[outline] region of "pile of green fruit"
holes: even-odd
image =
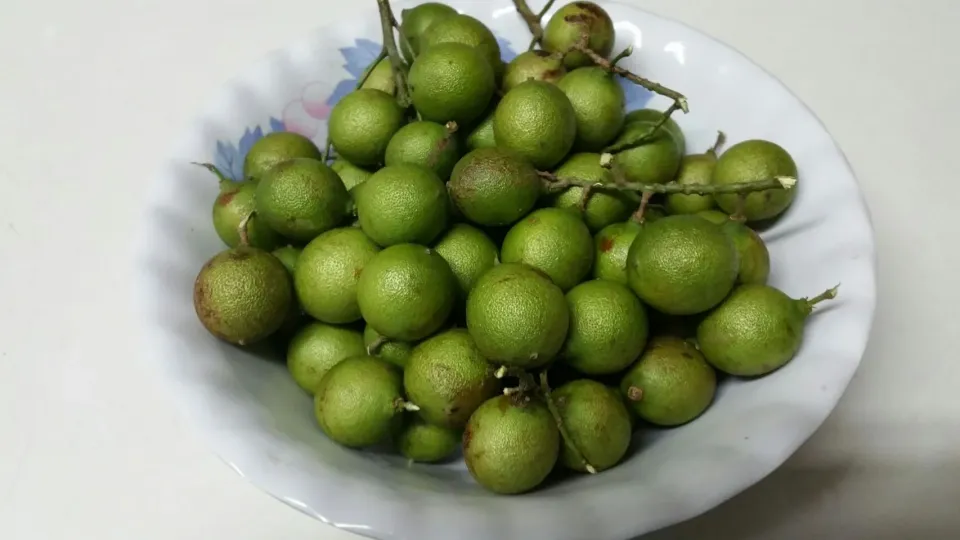
[[[385,49],[357,86],[331,110],[327,150],[294,133],[271,133],[255,143],[246,156],[242,182],[225,180],[213,207],[214,228],[229,248],[208,260],[195,280],[194,301],[199,320],[212,335],[241,347],[270,339],[283,345],[292,379],[313,398],[318,425],[330,439],[350,448],[388,447],[417,462],[440,462],[461,452],[476,482],[497,493],[522,493],[539,486],[555,468],[595,473],[620,463],[640,425],[678,426],[699,417],[714,400],[718,371],[743,378],[767,374],[788,363],[800,348],[805,321],[817,302],[835,296],[835,288],[811,299],[794,299],[766,284],[771,265],[767,248],[751,225],[779,216],[792,202],[798,168],[787,151],[770,141],[748,140],[719,153],[721,141],[702,154],[686,155],[685,136],[670,114],[688,109],[684,96],[616,66],[629,50],[609,60],[615,33],[608,13],[589,1],[561,6],[544,28],[522,0],[516,6],[534,35],[531,49],[504,66],[494,34],[478,20],[435,2],[404,10],[399,25],[385,0],[379,2]],[[674,99],[671,109],[625,111],[620,76]]]

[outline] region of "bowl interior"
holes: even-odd
[[[379,51],[380,29],[372,1],[354,20],[327,23],[303,39],[264,58],[220,89],[186,130],[156,178],[146,209],[136,263],[137,295],[147,353],[176,393],[175,397],[222,458],[243,475],[279,499],[326,522],[375,538],[444,539],[454,535],[466,540],[508,537],[567,539],[631,537],[699,514],[762,478],[780,464],[819,426],[841,395],[858,364],[866,342],[874,306],[874,255],[871,225],[857,185],[843,155],[816,117],[781,83],[735,51],[690,28],[625,5],[602,3],[616,23],[618,51],[632,42],[636,50],[622,65],[687,94],[692,112],[675,117],[686,133],[688,153],[704,152],[721,128],[731,144],[751,137],[773,140],[791,152],[799,167],[798,194],[792,208],[764,234],[773,261],[770,282],[794,297],[811,296],[841,282],[839,298],[819,309],[809,321],[802,350],[788,366],[758,381],[725,380],[712,407],[694,423],[675,429],[639,433],[629,459],[604,474],[564,479],[521,497],[493,496],[474,485],[461,462],[441,466],[409,465],[400,457],[344,449],[325,438],[314,422],[311,399],[296,387],[279,356],[267,350],[244,351],[213,340],[197,322],[190,293],[200,265],[223,247],[210,224],[210,208],[218,190],[213,176],[188,162],[212,161],[238,179],[247,148],[267,131],[288,130],[306,134],[322,147],[330,105],[352,89],[360,73]],[[530,36],[510,3],[454,1],[449,4],[489,24],[499,38],[505,61],[525,49]],[[629,108],[665,108],[670,102],[626,82]]]

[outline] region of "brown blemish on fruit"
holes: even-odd
[[[574,5],[579,8],[588,11],[598,18],[603,17],[604,13],[602,9],[597,5],[591,2],[575,2]]]
[[[471,425],[468,424],[464,430],[462,438],[462,443],[464,454],[466,454],[472,441],[473,435],[473,431]]]
[[[564,17],[564,21],[575,24],[580,23],[585,23],[589,22],[592,17],[588,15],[584,14],[575,14],[569,15]]]
[[[689,360],[693,360],[694,358],[691,354],[687,352],[683,352],[682,354],[681,352],[681,356]]]
[[[235,191],[230,191],[221,194],[218,198],[217,204],[221,206],[228,206],[235,196],[237,192]]]
[[[563,73],[557,69],[546,70],[543,75],[546,80],[558,79],[562,77]]]
[[[536,56],[541,57],[548,57],[552,54],[550,52],[540,49],[538,49],[533,51]]]
[[[361,267],[356,267],[353,273],[355,279],[357,280],[360,278],[363,268]]]
[[[601,239],[599,247],[600,247],[600,251],[605,253],[610,251],[614,245],[614,243],[612,239],[608,237],[605,237]]]

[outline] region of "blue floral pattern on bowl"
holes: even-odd
[[[301,95],[289,102],[281,113],[280,118],[269,117],[269,128],[272,132],[287,131],[298,133],[312,139],[318,135],[322,123],[328,118],[330,111],[337,102],[354,89],[365,68],[375,60],[381,49],[381,44],[371,40],[362,38],[354,40],[354,46],[338,49],[346,62],[342,66],[351,77],[339,81],[332,92],[326,94],[327,85],[319,81],[307,83],[301,91]],[[233,180],[240,180],[243,176],[243,161],[251,146],[264,135],[264,130],[258,125],[246,129],[237,142],[218,140],[214,160],[217,167]],[[653,96],[651,92],[620,77],[616,77],[624,90],[627,111],[644,107]],[[517,56],[509,41],[497,36],[503,62],[508,62]]]

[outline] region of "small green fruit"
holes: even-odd
[[[305,247],[298,260],[294,275],[294,281],[297,297],[305,311],[313,317],[323,322],[334,324],[350,323],[361,319],[361,314],[357,299],[358,282],[363,269],[379,251],[379,247],[358,228],[346,227],[332,230],[317,237]]]
[[[647,340],[649,326],[646,311],[640,301],[626,286],[611,281],[593,280],[579,284],[566,294],[570,313],[570,326],[561,359],[582,373],[589,375],[599,375],[616,373],[628,367],[642,352]]]
[[[681,160],[680,149],[675,140],[669,133],[661,129],[657,131],[649,140],[640,146],[622,151],[614,155],[614,163],[621,169],[628,180],[632,182],[664,184],[674,179],[678,171]],[[656,123],[643,121],[629,122],[613,144],[637,140],[653,129]]]
[[[592,191],[584,208],[582,204],[584,187],[572,186],[554,196],[550,201],[551,206],[572,210],[582,214],[583,219],[591,231],[597,231],[611,224],[627,219],[639,205],[639,198],[628,192],[596,190]],[[553,174],[559,178],[573,178],[603,184],[614,183],[614,177],[610,170],[600,165],[600,155],[595,153],[577,153],[568,157]]]
[[[240,245],[239,225],[249,216],[246,227],[250,246],[266,250],[271,250],[282,242],[281,236],[267,226],[255,213],[251,216],[256,206],[255,197],[257,186],[256,182],[248,180],[240,182],[235,182],[226,178],[215,167],[210,169],[221,178],[220,185],[220,192],[213,205],[212,216],[215,231],[223,242],[230,247],[236,247]]]
[[[425,422],[422,418],[411,416],[398,437],[398,447],[402,455],[415,462],[434,463],[445,461],[456,453],[461,441],[461,435],[460,431],[433,425]]]
[[[348,191],[352,191],[355,187],[364,182],[374,173],[363,168],[357,166],[342,158],[337,158],[330,166],[338,175]]]
[[[596,234],[594,241],[595,247],[595,260],[593,270],[593,276],[598,279],[602,279],[628,285],[627,268],[627,262],[629,250],[635,239],[640,232],[643,225],[632,220],[608,225]]]
[[[485,118],[470,132],[466,138],[466,145],[468,150],[474,150],[480,148],[492,148],[496,146],[493,124],[495,109],[495,108],[483,117]]]
[[[485,272],[499,263],[498,248],[490,238],[482,231],[472,226],[460,223],[452,226],[441,238],[434,247],[435,251],[443,257],[450,266],[458,281],[462,295],[464,299],[476,282]]]
[[[442,180],[449,178],[451,171],[460,157],[460,142],[447,127],[434,122],[418,121],[403,126],[391,139],[386,151],[385,162],[387,166],[406,164],[417,165],[431,170]]]
[[[541,181],[534,167],[515,153],[501,148],[481,148],[467,153],[454,167],[448,186],[450,196],[460,213],[469,220],[482,226],[500,226],[512,224],[525,215],[534,207],[541,193]]]
[[[413,104],[423,119],[445,124],[450,121],[465,126],[478,119],[486,111],[495,89],[494,71],[490,64],[476,48],[460,43],[443,43],[429,47],[421,52],[411,66],[409,80]]]
[[[698,212],[695,214],[710,222],[719,225],[723,224],[730,220],[730,216],[718,210],[712,209]]]
[[[408,63],[412,63],[414,59],[420,51],[420,39],[429,26],[439,20],[459,14],[455,9],[445,4],[433,2],[426,2],[401,11],[401,21],[400,32],[406,40],[400,40],[401,52]]]
[[[492,69],[497,80],[502,75],[503,65],[498,41],[490,29],[485,26],[482,22],[468,15],[459,14],[449,17],[444,17],[429,26],[421,36],[420,55],[422,56],[432,48],[449,43],[462,44],[475,51],[485,58]]]
[[[663,111],[656,109],[638,109],[627,113],[625,120],[625,124],[630,124],[635,122],[658,123],[663,119]],[[671,117],[666,119],[661,128],[671,135],[676,143],[681,155],[686,155],[686,142],[684,133],[677,122]]]
[[[446,228],[449,212],[449,199],[443,183],[432,170],[416,165],[402,164],[383,167],[374,174],[355,195],[357,213],[361,228],[373,240],[383,247],[404,243],[431,243]]]
[[[540,169],[550,169],[559,163],[572,148],[576,135],[577,124],[576,113],[568,98],[556,85],[542,81],[530,80],[517,85],[503,97],[497,107],[494,120],[494,131],[497,145],[517,153]]]
[[[253,144],[244,157],[243,171],[245,179],[253,178],[258,179],[276,164],[294,158],[307,158],[321,161],[322,156],[318,147],[308,138],[296,133],[279,131],[267,134]]]
[[[320,234],[337,226],[346,220],[352,206],[349,195],[338,175],[321,161],[305,158],[294,158],[275,165],[262,176],[257,186],[256,199],[257,213],[269,227],[287,237],[302,242],[308,242]]]
[[[719,159],[713,174],[713,183],[717,185],[759,181],[779,177],[788,177],[797,178],[797,166],[788,152],[773,142],[762,140],[749,140],[737,144],[726,150]],[[792,202],[796,193],[795,189],[774,189],[751,193],[744,198],[743,215],[748,222],[772,218],[782,213]],[[737,211],[739,196],[735,194],[715,195],[717,203],[724,212],[731,214]]]
[[[404,112],[393,96],[379,90],[369,89],[359,89],[348,94],[338,101],[331,110],[329,120],[329,137],[339,156],[358,166],[365,167],[373,167],[383,163],[388,142],[404,123]]]
[[[567,74],[557,85],[567,96],[573,107],[576,119],[576,135],[574,147],[581,151],[598,151],[615,139],[624,125],[625,119],[624,105],[625,101],[624,91],[614,76],[602,68],[594,66],[575,69]]]
[[[762,239],[755,231],[738,221],[728,219],[722,226],[723,231],[732,239],[739,254],[740,267],[738,273],[737,282],[743,284],[765,284],[768,278],[770,270],[770,259],[768,250]]]
[[[296,383],[304,390],[313,395],[322,378],[330,368],[346,358],[365,355],[365,348],[361,334],[357,330],[314,322],[305,326],[296,333],[288,345],[286,360],[288,369]]]
[[[542,50],[532,50],[521,53],[507,64],[501,85],[501,90],[504,94],[519,84],[528,80],[538,80],[556,84],[567,73],[563,63],[563,55]]]
[[[622,398],[608,387],[596,381],[581,379],[566,384],[554,391],[552,396],[556,405],[565,428],[580,454],[597,472],[608,469],[619,463],[628,450],[632,435],[632,420]],[[586,468],[568,444],[564,444],[560,460],[567,469],[586,473]]]
[[[512,227],[505,237],[501,250],[501,258],[504,263],[520,263],[541,271],[563,290],[568,290],[581,281],[589,274],[593,260],[593,240],[587,227],[578,216],[568,211],[555,208],[543,208],[533,212]]]
[[[578,51],[569,51],[585,36],[589,36],[588,47],[603,57],[609,57],[615,42],[615,32],[612,20],[605,10],[593,2],[580,1],[570,3],[560,8],[549,20],[545,28],[543,47],[547,51],[565,53],[565,63],[568,69],[589,65],[593,63],[589,57]]]
[[[698,184],[710,184],[717,159],[715,153],[708,152],[703,154],[685,156],[682,160],[676,182],[681,185]],[[715,206],[714,197],[709,195],[668,194],[666,198],[666,208],[670,214],[692,214],[709,210]]]
[[[364,344],[369,354],[387,361],[402,369],[407,366],[414,345],[408,342],[393,340],[382,335],[371,326],[368,323],[365,327],[363,335]]]

